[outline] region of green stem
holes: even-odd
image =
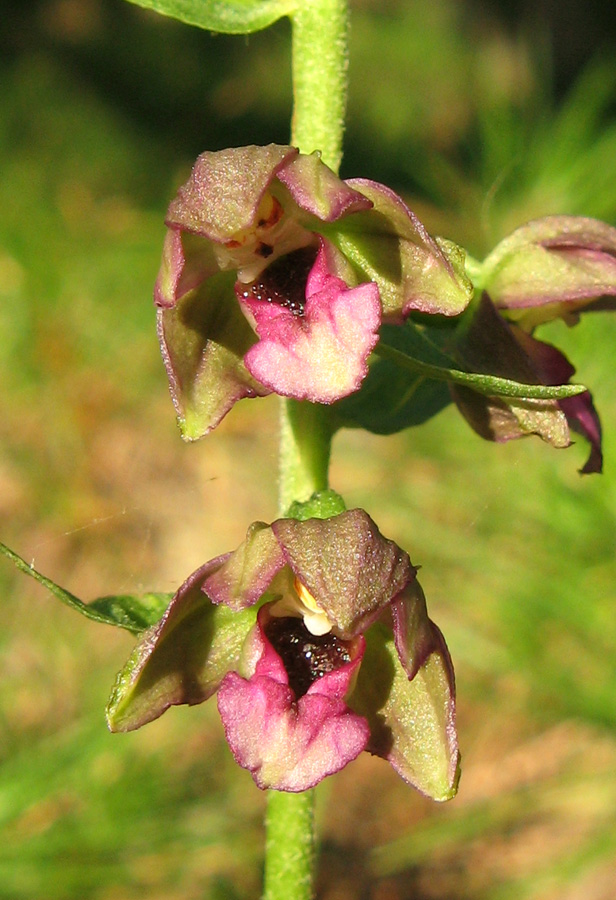
[[[292,62],[294,102],[291,143],[304,153],[321,152],[323,161],[337,173],[341,161],[347,86],[347,33],[348,21],[347,0],[300,0],[292,17]],[[311,900],[313,893],[314,839],[313,809],[314,790],[301,793],[269,792],[268,797],[264,900]],[[279,509],[282,516],[293,501],[306,501],[316,491],[327,488],[332,433],[327,407],[282,398],[281,404]]]
[[[347,90],[347,47],[348,13],[346,0],[300,0],[292,17],[292,66],[294,102],[291,143],[305,153],[311,153],[315,150],[321,151],[323,161],[337,173],[341,162]]]
[[[341,158],[347,90],[347,57],[348,15],[347,0],[300,0],[292,17],[292,65],[294,104],[291,142],[304,153],[321,150],[323,160],[337,173]],[[328,410],[318,405],[284,399],[281,418],[279,507],[282,515],[292,502],[307,500],[314,492],[328,487],[328,473],[332,432],[328,422]]]
[[[279,512],[283,516],[293,501],[307,501],[315,491],[325,490],[328,486],[328,474],[332,434],[327,407],[283,398],[281,402],[279,472]]]
[[[266,823],[267,831],[265,885],[264,900],[309,900],[313,897],[312,878],[314,854],[313,821],[314,789],[299,794],[269,791]]]

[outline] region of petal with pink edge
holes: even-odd
[[[253,672],[249,678],[244,678],[236,672],[230,672],[224,679],[218,691],[218,706],[229,745],[238,764],[249,770],[259,788],[296,792],[307,790],[357,757],[369,741],[369,729],[366,719],[350,710],[343,698],[350,688],[363,654],[364,640],[358,638],[353,660],[315,680],[305,694],[297,700],[282,661],[265,635],[260,623],[266,618],[260,613],[259,622],[249,637],[244,653]]]
[[[339,278],[329,272],[325,250],[322,245],[306,281],[304,306],[299,301],[293,306],[251,296],[244,291],[239,301],[254,326],[260,339],[245,355],[244,362],[251,375],[268,389],[284,396],[321,403],[330,403],[357,390],[368,372],[367,359],[377,342],[381,317],[378,287],[370,282],[351,289]]]

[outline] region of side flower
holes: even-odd
[[[160,716],[170,705],[199,703],[216,693],[227,740],[237,762],[250,771],[258,787],[295,792],[310,788],[367,750],[386,759],[406,781],[437,800],[449,799],[456,792],[458,756],[455,722],[454,679],[450,658],[442,634],[428,617],[424,597],[407,554],[381,534],[366,512],[355,508],[328,519],[279,519],[271,525],[253,523],[243,544],[235,551],[206,563],[180,587],[160,623],[144,636],[119,677],[108,708],[108,722],[113,731],[132,730]]]
[[[534,337],[535,328],[560,317],[569,325],[576,325],[581,312],[616,309],[616,229],[599,221],[583,217],[553,216],[533,221],[519,228],[501,242],[482,264],[479,281],[484,293],[469,312],[470,323],[463,331],[458,347],[466,363],[476,369],[531,384],[557,385],[567,383],[576,371],[559,349]],[[504,441],[530,433],[537,434],[559,448],[571,444],[570,429],[582,435],[590,442],[590,454],[581,471],[584,475],[602,470],[601,425],[589,391],[558,401],[504,400],[500,398],[487,398],[465,388],[453,387],[452,393],[462,412],[478,433],[492,440]]]
[[[413,310],[455,316],[467,305],[471,288],[463,272],[461,251],[446,242],[437,243],[397,195],[377,183],[359,179],[343,182],[315,155],[302,155],[294,147],[273,145],[253,146],[204,153],[197,159],[190,178],[169,206],[163,258],[155,290],[159,335],[172,395],[184,437],[194,440],[214,428],[237,400],[273,392],[296,399],[329,404],[357,390],[367,373],[367,359],[376,345],[381,320],[399,321]]]

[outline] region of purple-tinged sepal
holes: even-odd
[[[189,577],[176,593],[160,622],[145,633],[118,677],[107,708],[107,720],[111,731],[131,731],[157,718],[171,706],[182,704],[194,705],[203,702],[215,693],[227,672],[237,666],[245,639],[254,623],[254,611],[237,611],[212,604],[203,591],[203,584],[228,558],[224,556],[208,562]]]
[[[232,280],[225,272],[208,279],[197,288],[186,293],[170,308],[159,308],[157,316],[157,325],[161,351],[169,382],[170,390],[182,435],[187,440],[197,439],[212,430],[238,400],[248,397],[265,396],[271,391],[254,379],[244,364],[243,358],[255,341],[254,334],[237,305],[228,304],[227,293],[233,290]]]
[[[414,579],[391,606],[393,631],[380,621],[366,633],[367,644],[355,691],[350,700],[352,707],[366,716],[370,724],[371,736],[368,751],[387,760],[403,779],[425,794],[438,801],[448,800],[456,794],[459,777],[459,753],[455,722],[455,684],[452,662],[442,634],[436,625],[428,618],[424,595],[419,583]]]
[[[354,637],[368,628],[415,576],[416,572],[407,554],[393,542],[383,537],[371,517],[362,509],[353,509],[328,519],[311,518],[303,522],[285,518],[274,521],[272,527],[288,565],[325,613],[335,632],[346,638]]]
[[[558,405],[564,414],[570,428],[587,439],[590,445],[590,455],[579,473],[586,474],[601,473],[603,464],[601,423],[593,402],[591,393],[587,390],[574,396],[560,399]],[[539,340],[512,325],[512,331],[521,347],[531,361],[542,383],[549,385],[567,384],[575,373],[575,369],[561,351],[550,344]]]
[[[356,178],[346,182],[372,201],[372,208],[336,223],[335,229],[328,229],[327,233],[357,270],[359,280],[372,280],[379,286],[384,321],[398,323],[414,311],[447,316],[458,316],[467,306],[472,296],[473,287],[465,272],[464,251],[452,242],[431,237],[426,228],[398,195],[384,185],[366,179]]]
[[[450,388],[452,396],[458,407],[473,429],[484,439],[502,443],[532,434],[537,435],[556,448],[565,448],[571,444],[567,420],[558,400],[527,397],[483,394],[463,385],[451,384]],[[471,371],[491,374],[528,387],[544,384],[532,361],[519,342],[511,325],[501,317],[485,292],[468,312],[469,319],[463,332],[458,336],[455,351]]]
[[[480,283],[502,314],[528,332],[543,323],[560,317],[574,325],[579,312],[585,309],[608,309],[616,306],[616,228],[591,218],[560,215],[537,219],[517,229],[500,243],[485,260],[481,269]]]

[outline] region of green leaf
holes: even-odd
[[[335,407],[340,423],[347,427],[362,427],[375,434],[392,434],[409,427],[422,425],[451,403],[452,399],[446,382],[430,379],[397,365],[392,361],[384,359],[376,362],[372,365],[360,391],[340,401]]]
[[[216,32],[234,34],[244,34],[262,30],[283,17],[291,14],[297,5],[296,0],[129,0],[137,5],[201,28]]]
[[[139,634],[159,620],[173,595],[162,593],[147,593],[139,596],[129,595],[106,596],[87,604],[40,573],[4,544],[0,543],[0,551],[13,562],[18,569],[31,577],[49,591],[59,600],[84,616],[99,623],[124,628],[134,634]]]
[[[375,434],[391,434],[407,428],[423,424],[451,403],[452,399],[446,382],[429,378],[406,366],[402,367],[395,360],[379,359],[371,364],[369,372],[359,391],[340,401],[334,406],[339,423],[347,427],[363,427]],[[434,347],[431,362],[450,362]],[[391,326],[383,326],[381,336],[386,333]]]
[[[459,368],[456,363],[431,343],[426,333],[409,321],[405,326],[382,326],[381,339],[375,352],[399,366],[427,377],[464,386],[487,396],[498,396],[527,399],[556,400],[574,396],[587,390],[583,385],[568,385],[548,386],[540,384],[525,384],[506,378],[485,374],[467,372]],[[438,357],[437,364],[431,361]]]
[[[108,624],[125,628],[132,633],[138,635],[158,622],[164,613],[173,595],[169,593],[157,592],[151,592],[139,595],[112,595],[98,598],[86,605],[86,609],[95,611],[105,616]]]

